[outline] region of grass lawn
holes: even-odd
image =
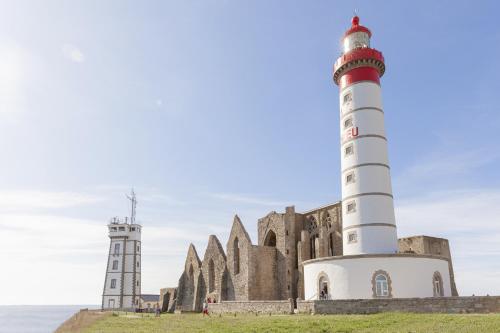
[[[284,332],[288,333],[301,332],[418,332],[451,332],[455,333],[466,332],[500,332],[500,314],[469,314],[465,315],[453,314],[426,314],[388,313],[369,315],[259,315],[228,315],[204,317],[200,314],[162,314],[159,319],[151,315],[126,315],[121,313],[116,316],[110,316],[98,321],[83,331],[85,333],[141,333],[161,333],[165,332],[172,333],[211,332],[215,333],[234,332]]]

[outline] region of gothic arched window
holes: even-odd
[[[239,274],[240,270],[240,258],[239,241],[237,237],[234,239],[233,246],[233,258],[234,264],[233,266],[234,270],[234,274]]]
[[[276,233],[275,235],[274,231],[270,230],[266,236],[265,238],[264,245],[265,246],[269,246],[276,247]]]
[[[208,267],[209,272],[208,272],[209,284],[208,282],[209,288],[209,292],[211,292],[215,291],[215,274],[214,263],[212,259],[210,259]]]

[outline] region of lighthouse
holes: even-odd
[[[344,34],[342,42],[342,53],[335,63],[333,73],[333,80],[339,87],[340,108],[342,213],[343,229],[343,255],[372,254],[388,254],[397,252],[397,237],[390,172],[387,149],[387,139],[384,126],[384,110],[382,104],[380,79],[386,70],[382,53],[370,46],[371,30],[359,24],[359,17],[355,16],[351,20],[352,25]]]

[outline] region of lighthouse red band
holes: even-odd
[[[371,35],[370,30],[363,26],[359,25],[359,19],[356,15],[352,20],[352,25],[350,29],[346,31],[343,39],[344,49],[344,53],[335,63],[333,73],[334,82],[339,85],[341,89],[360,81],[372,81],[380,85],[380,77],[385,73],[385,65],[383,56],[381,52],[369,47],[369,42]]]

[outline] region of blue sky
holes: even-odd
[[[372,46],[384,52],[387,70],[382,83],[399,237],[422,234],[450,238],[458,287],[461,294],[500,294],[500,177],[498,172],[500,116],[497,104],[500,72],[500,28],[497,22],[498,4],[494,1],[220,1],[43,1],[1,1],[0,24],[0,225],[4,241],[0,243],[0,258],[10,273],[0,276],[0,304],[100,304],[108,244],[105,225],[110,217],[129,212],[124,195],[133,185],[139,197],[138,218],[144,224],[143,292],[157,292],[160,287],[176,286],[189,242],[193,242],[202,257],[209,234],[216,234],[225,245],[234,213],[238,213],[256,243],[256,219],[273,210],[283,211],[286,205],[295,205],[299,212],[339,200],[340,196],[339,168],[338,91],[331,78],[332,66],[340,51],[340,37],[348,27],[354,8],[373,33]]]

